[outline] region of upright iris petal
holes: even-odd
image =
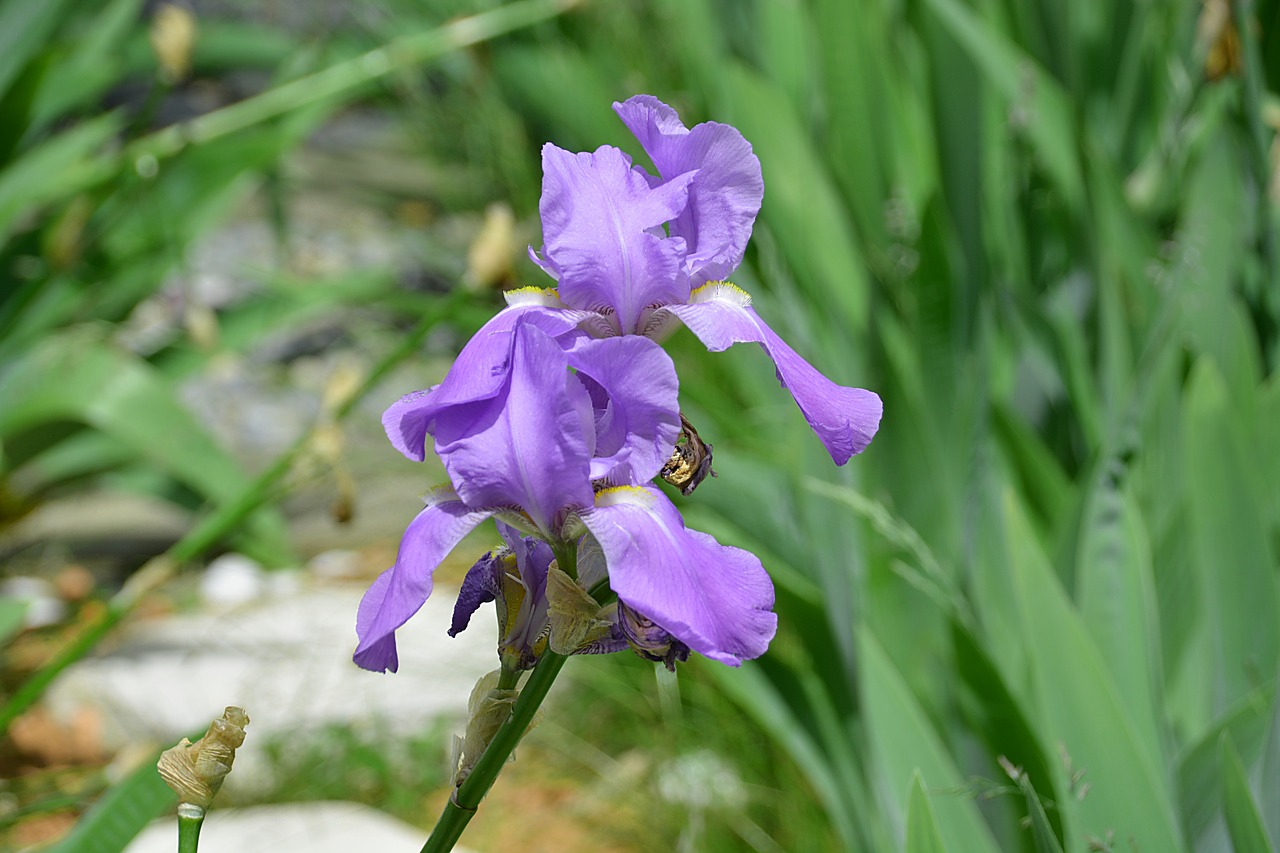
[[[687,207],[687,186],[694,176],[691,172],[651,189],[643,174],[633,169],[630,159],[616,148],[602,147],[595,152],[574,154],[548,144],[543,150],[543,192],[540,205],[544,239],[544,266],[559,279],[559,296],[568,307],[614,313],[615,334],[638,333],[642,313],[649,305],[685,301],[689,292],[688,276],[684,269],[685,241],[652,233]]]
[[[687,246],[686,266],[693,286],[727,278],[741,262],[762,202],[764,189],[761,166],[750,145],[734,126],[707,121],[687,130],[673,109],[650,95],[637,95],[622,103],[614,103],[614,110],[640,143],[660,173],[659,186],[692,173],[694,177],[689,185],[687,206],[668,223],[669,235],[685,239]]]

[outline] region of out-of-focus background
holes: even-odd
[[[609,106],[639,91],[660,96],[687,120],[734,123],[760,155],[767,192],[746,261],[735,277],[773,327],[834,380],[879,391],[886,417],[872,446],[836,470],[754,346],[710,356],[685,332],[672,339],[685,411],[714,448],[719,477],[679,503],[690,525],[759,554],[777,584],[780,633],[766,657],[736,670],[693,659],[674,678],[629,654],[572,661],[543,722],[509,766],[463,841],[474,851],[1239,851],[1280,850],[1280,622],[1276,553],[1280,543],[1280,248],[1277,243],[1280,3],[1077,0],[526,0],[0,1],[0,848],[119,851],[174,801],[150,768],[158,751],[238,703],[252,716],[245,750],[205,829],[206,844],[238,814],[256,814],[260,849],[284,850],[285,803],[325,804],[332,838],[361,820],[416,850],[447,796],[447,752],[472,682],[492,666],[492,621],[448,640],[449,589],[495,535],[482,529],[441,569],[437,594],[405,633],[400,674],[379,677],[352,667],[354,607],[442,470],[402,459],[381,436],[379,412],[402,394],[437,382],[468,335],[502,305],[502,288],[551,283],[524,255],[539,242],[540,145],[620,145],[644,162]]]

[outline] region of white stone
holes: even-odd
[[[316,802],[235,809],[211,809],[202,826],[199,842],[200,853],[349,853],[353,851],[376,851],[380,853],[417,853],[430,834],[362,804],[343,802]],[[152,823],[127,847],[125,853],[173,853],[177,840],[176,818],[172,817]],[[456,847],[454,853],[467,853],[464,848]]]
[[[219,607],[243,605],[260,598],[266,586],[263,567],[251,558],[235,553],[225,553],[214,559],[201,575],[199,587],[202,598],[206,603]]]
[[[355,616],[364,586],[344,585],[309,589],[278,600],[267,598],[233,611],[215,614],[183,614],[134,624],[111,654],[81,661],[66,671],[50,688],[45,701],[56,716],[67,721],[86,705],[101,715],[104,746],[111,751],[142,742],[163,745],[204,730],[229,704],[243,707],[252,719],[226,787],[250,792],[271,784],[262,748],[269,737],[299,736],[338,723],[391,739],[423,731],[439,717],[454,718],[461,727],[470,690],[480,677],[497,666],[494,608],[482,607],[458,639],[447,636],[454,600],[451,590],[440,588],[398,634],[399,673],[383,674],[364,671],[352,664]]]

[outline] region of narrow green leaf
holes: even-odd
[[[797,719],[786,703],[754,663],[747,663],[739,670],[731,672],[722,668],[714,668],[710,670],[721,686],[770,736],[788,752],[806,777],[823,804],[836,830],[847,845],[852,846],[860,833],[854,822],[856,811],[850,808],[848,797],[851,792],[841,785],[830,756],[803,723]]]
[[[1038,706],[1036,715],[1041,742],[1063,752],[1067,778],[1082,770],[1090,788],[1078,803],[1065,798],[1062,805],[1077,833],[1067,826],[1067,848],[1088,836],[1130,839],[1139,850],[1180,851],[1186,849],[1177,822],[1173,796],[1160,757],[1149,752],[1149,740],[1138,734],[1137,724],[1114,681],[1105,660],[1076,609],[1071,604],[1037,542],[1020,505],[1008,494],[1005,500],[1006,541],[1025,644]],[[1070,780],[1065,777],[1060,784],[1065,789]]]
[[[823,306],[854,341],[865,335],[869,317],[869,280],[844,208],[799,117],[778,86],[739,64],[730,61],[725,72],[726,120],[731,120],[751,143],[761,161],[767,192],[760,216],[781,244],[782,252],[802,288],[815,303]]]
[[[1191,371],[1184,406],[1185,440],[1184,457],[1189,487],[1186,492],[1190,535],[1212,650],[1213,708],[1220,712],[1252,693],[1260,682],[1275,673],[1280,662],[1280,610],[1273,558],[1261,514],[1262,502],[1255,491],[1243,429],[1221,373],[1208,357],[1201,357]]]
[[[1268,838],[1256,803],[1251,792],[1245,769],[1229,735],[1224,733],[1220,741],[1220,759],[1223,775],[1223,807],[1227,825],[1235,853],[1274,853]]]
[[[1138,509],[1124,488],[1125,468],[1118,458],[1105,460],[1096,474],[1085,508],[1080,534],[1075,574],[1079,609],[1136,724],[1136,733],[1145,740],[1145,751],[1156,758],[1162,756],[1162,725],[1158,712],[1157,684],[1159,675],[1158,638],[1150,548]]]
[[[75,126],[22,155],[0,173],[0,241],[4,240],[20,215],[40,205],[66,197],[91,185],[103,176],[101,164],[89,161],[90,155],[97,153],[120,128],[120,117],[108,113]]]
[[[249,481],[234,460],[218,447],[201,424],[176,400],[173,390],[153,367],[132,354],[103,342],[94,329],[74,329],[45,341],[0,376],[0,399],[7,401],[0,413],[0,438],[59,422],[78,422],[102,431],[214,502],[231,501],[245,489]],[[256,557],[275,565],[288,561],[292,554],[284,524],[277,512],[258,511],[244,527],[249,537],[242,544]]]
[[[903,799],[890,803],[893,818],[900,823],[905,820],[906,805],[905,796],[914,774],[919,773],[949,794],[932,799],[940,835],[959,850],[971,853],[995,851],[999,848],[971,798],[964,793],[965,782],[943,743],[877,639],[865,628],[857,632],[861,664],[861,691],[867,717],[867,735],[887,791],[904,792]]]
[[[924,786],[923,778],[918,770],[913,773],[907,803],[905,853],[946,853],[946,848]]]
[[[1020,117],[1020,121],[1059,193],[1073,209],[1079,210],[1084,202],[1082,177],[1075,147],[1077,136],[1075,120],[1067,94],[1057,82],[1034,61],[978,17],[969,7],[956,0],[928,0],[927,4],[983,73],[993,88],[1002,94],[1010,111]]]
[[[1213,829],[1224,797],[1223,767],[1220,755],[1220,742],[1227,737],[1246,760],[1252,762],[1262,755],[1267,734],[1268,716],[1266,706],[1251,697],[1215,720],[1204,734],[1185,748],[1177,763],[1177,778],[1182,820],[1186,836],[1195,848],[1199,848]]]
[[[42,853],[121,853],[146,825],[175,803],[176,798],[156,770],[155,763],[159,756],[158,751],[119,782],[109,788],[81,819],[66,837]],[[174,836],[176,846],[177,829],[175,821]]]
[[[6,0],[0,7],[0,93],[4,92],[29,59],[47,46],[47,40],[63,17],[62,10],[68,0],[43,0],[37,3],[26,0]]]

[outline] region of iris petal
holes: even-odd
[[[696,170],[689,192],[687,207],[669,223],[669,235],[686,239],[687,264],[692,286],[728,277],[741,262],[762,202],[764,189],[761,166],[750,144],[734,126],[709,121],[687,130],[673,109],[650,95],[637,95],[622,103],[614,103],[614,109],[654,163],[664,183]]]
[[[569,356],[570,365],[582,376],[589,377],[597,406],[595,457],[591,461],[591,479],[607,478],[619,482],[649,482],[669,458],[680,431],[678,403],[678,379],[673,362],[661,347],[646,337],[628,336],[583,342]]]
[[[660,492],[653,487],[626,487],[601,491],[594,508],[582,514],[582,520],[599,545],[608,563],[610,583],[620,600],[641,613],[694,650],[715,660],[734,666],[764,653],[776,630],[773,586],[758,558],[744,550],[719,544],[711,535],[686,529],[677,508]]]
[[[822,442],[837,465],[842,465],[866,447],[877,432],[883,409],[880,397],[871,391],[837,385],[803,359],[764,322],[750,305],[750,298],[741,290],[726,284],[705,286],[695,293],[690,304],[668,306],[711,351],[722,351],[735,343],[758,342],[775,364],[778,380],[792,395],[807,421]]]
[[[492,397],[438,411],[434,421],[436,448],[462,501],[472,507],[515,507],[524,510],[544,535],[554,536],[560,510],[591,504],[590,452],[581,411],[590,405],[586,390],[568,368],[568,357],[557,341],[532,324],[524,324],[515,335],[503,384]]]
[[[690,291],[684,267],[685,241],[652,233],[687,207],[687,187],[695,174],[685,174],[652,189],[623,152],[605,145],[593,153],[573,154],[549,144],[543,148],[543,190],[540,206],[544,240],[543,265],[558,277],[559,296],[569,307],[593,311],[612,310],[616,316],[618,334],[637,333],[642,312],[650,305],[685,301]]]
[[[473,529],[492,514],[490,510],[472,510],[450,496],[430,502],[413,520],[404,533],[395,564],[378,578],[364,595],[357,612],[357,632],[359,643],[353,658],[357,666],[374,671],[396,671],[398,663],[394,632],[418,611],[431,593],[433,587],[432,574],[443,558]]]
[[[582,313],[529,304],[512,306],[498,313],[475,334],[461,351],[443,382],[433,388],[407,395],[387,409],[382,418],[385,431],[393,445],[406,456],[416,461],[424,461],[426,435],[433,431],[434,418],[447,407],[492,398],[502,388],[513,342],[514,327],[519,323],[531,323],[553,337],[570,336]]]

